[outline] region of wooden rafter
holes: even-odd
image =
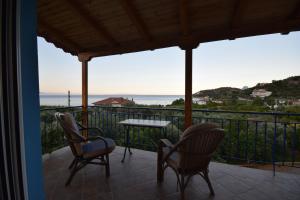
[[[230,30],[237,26],[238,23],[241,17],[242,13],[242,5],[241,0],[233,0],[233,7],[229,20],[229,30]]]
[[[275,20],[271,25],[268,21],[260,24],[254,23],[246,25],[248,26],[234,28],[229,31],[222,28],[216,29],[210,29],[195,31],[187,37],[189,41],[190,39],[191,44],[203,43],[213,41],[224,40],[224,38],[239,38],[260,35],[278,33],[293,31],[300,31],[300,19],[295,20],[286,22],[288,23],[278,24]],[[155,43],[149,43],[147,44],[143,43],[139,43],[139,41],[133,41],[123,44],[122,47],[114,47],[112,48],[100,46],[98,47],[94,47],[80,53],[84,56],[89,57],[96,57],[112,55],[143,51],[154,49],[176,46],[180,45],[181,37],[155,37]]]
[[[181,31],[183,36],[188,36],[189,34],[188,16],[187,6],[188,0],[178,0],[180,1],[179,10],[180,25]]]
[[[50,35],[54,37],[53,39],[54,39],[61,44],[64,44],[64,47],[69,49],[66,49],[71,52],[72,51],[76,52],[80,50],[81,48],[81,46],[77,43],[74,41],[70,39],[61,31],[53,27],[45,21],[44,20],[39,18],[38,21],[38,22],[40,29],[45,30],[37,34],[44,36],[47,40],[47,36]],[[70,49],[71,47],[71,51]]]
[[[123,8],[138,31],[146,40],[151,41],[152,39],[151,35],[150,34],[149,30],[146,25],[144,21],[142,19],[137,10],[132,3],[132,1],[126,0],[120,0],[120,2]]]
[[[298,1],[295,5],[292,10],[288,15],[286,20],[290,20],[296,18],[300,16],[300,0],[298,0]]]
[[[74,12],[80,16],[82,20],[96,31],[105,39],[109,42],[111,46],[117,46],[118,44],[116,41],[103,25],[103,24],[95,19],[81,4],[78,0],[64,0]]]

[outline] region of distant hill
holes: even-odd
[[[238,88],[224,87],[214,89],[204,90],[198,92],[193,95],[195,97],[202,97],[209,96],[210,98],[217,99],[230,99],[238,97],[247,98],[252,98],[250,95],[254,89],[264,89],[268,91],[271,91],[272,93],[270,97],[278,98],[295,99],[300,99],[300,76],[294,76],[286,79],[280,80],[273,80],[272,83],[259,83],[255,86],[244,90]]]
[[[208,96],[214,99],[231,99],[232,97],[236,97],[241,96],[242,90],[238,88],[224,87],[220,87],[220,88],[204,90],[198,92],[193,95],[195,97],[203,97]]]

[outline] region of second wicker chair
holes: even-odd
[[[177,184],[179,184],[181,195],[181,199],[184,199],[184,192],[187,185],[191,177],[197,174],[204,178],[207,183],[210,190],[211,195],[214,195],[214,191],[208,176],[208,167],[213,154],[224,137],[224,130],[218,128],[215,124],[209,123],[201,124],[192,126],[185,130],[182,136],[179,141],[174,145],[166,139],[161,139],[159,144],[157,166],[157,180],[162,183],[164,176],[164,170],[168,167],[173,169],[177,177]]]

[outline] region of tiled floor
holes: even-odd
[[[76,199],[121,200],[140,200],[163,199],[168,200],[180,198],[179,192],[176,191],[176,178],[174,173],[170,169],[166,169],[165,180],[162,184],[157,184],[156,179],[156,153],[133,149],[133,155],[126,157],[125,163],[121,163],[123,148],[119,147],[110,155],[111,167],[111,176],[105,179],[105,170],[103,166],[93,165],[89,165],[77,173],[69,187],[63,186],[69,174],[69,172],[67,168],[73,158],[68,148],[64,148],[53,153],[44,162],[44,170],[45,190],[47,199],[60,200]],[[207,186],[200,176],[196,176],[192,178],[186,190],[186,199],[253,199],[257,200],[264,199],[296,199],[300,200],[300,175],[281,173],[277,173],[273,178],[272,171],[267,171],[240,167],[232,165],[216,163],[211,163],[210,168],[210,176],[216,195],[211,197]]]

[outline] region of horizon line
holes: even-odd
[[[119,96],[123,95],[130,96],[184,96],[184,94],[125,94],[119,93],[121,94],[116,93],[112,94],[98,94],[92,93],[94,94],[87,94],[89,95],[93,95],[97,96],[98,95],[107,96],[112,95],[116,96],[119,95]],[[39,95],[68,95],[68,92],[64,93],[48,92],[40,92]],[[71,93],[70,95],[72,96],[73,95],[83,95],[80,93]]]

